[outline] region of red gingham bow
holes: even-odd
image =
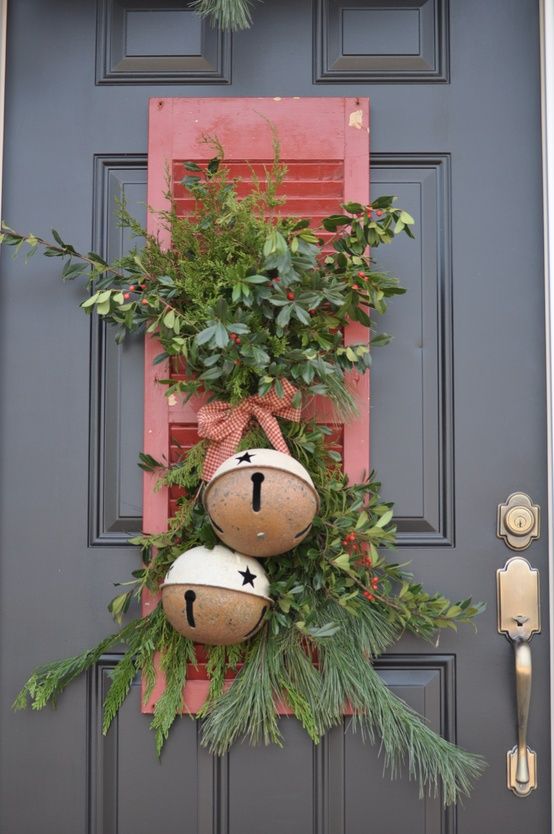
[[[248,425],[253,418],[260,424],[274,448],[286,454],[290,454],[282,434],[276,418],[281,417],[296,422],[300,420],[301,409],[292,406],[292,401],[297,389],[286,380],[282,382],[284,396],[280,398],[274,389],[262,396],[252,395],[236,406],[220,401],[211,402],[198,410],[198,436],[210,440],[203,468],[203,479],[208,481],[223,462],[235,452]]]

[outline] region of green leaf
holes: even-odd
[[[85,309],[91,307],[96,304],[99,295],[98,291],[92,295],[85,301],[80,304],[81,308]]]
[[[254,275],[246,276],[243,280],[248,283],[253,284],[265,284],[269,280],[267,276],[256,274]]]
[[[212,367],[206,371],[201,374],[199,378],[206,381],[210,380],[214,380],[220,378],[223,373],[223,369],[220,367]]]
[[[173,329],[175,322],[175,313],[173,310],[169,310],[165,315],[163,319],[164,325],[169,329]]]
[[[293,408],[300,408],[302,405],[302,395],[301,391],[297,390],[293,396],[292,401],[291,399],[291,404]]]
[[[342,205],[344,209],[351,214],[360,214],[364,212],[364,207],[360,203],[354,202],[349,202]]]
[[[227,326],[227,330],[240,335],[250,333],[250,328],[246,324],[239,322],[235,322],[237,323],[232,323]]]
[[[356,531],[357,530],[361,529],[363,526],[367,524],[369,520],[367,512],[363,511],[359,514],[355,527]]]
[[[310,324],[310,317],[308,313],[298,304],[294,304],[292,305],[295,316],[298,320],[304,324]]]
[[[217,325],[211,325],[196,334],[195,341],[197,345],[202,345],[207,343],[215,336],[216,330]]]
[[[332,232],[336,231],[339,226],[345,225],[349,225],[351,222],[351,218],[343,215],[331,215],[323,220],[322,224],[325,229]]]
[[[280,327],[284,328],[289,324],[293,307],[292,308],[292,304],[288,304],[282,307],[278,315],[276,320],[276,324]]]
[[[344,553],[339,556],[333,560],[333,564],[340,569],[347,572],[351,572],[351,567],[350,558],[348,554]]]
[[[129,591],[115,597],[108,605],[108,609],[112,615],[113,618],[116,623],[121,624],[124,615],[127,611],[129,607],[133,592]]]
[[[218,323],[215,329],[215,333],[214,337],[215,343],[219,348],[223,348],[228,344],[229,338],[227,330],[222,323]]]
[[[175,285],[174,281],[172,277],[168,275],[162,275],[157,277],[158,282],[164,286],[170,287],[174,287]]]
[[[400,214],[399,218],[402,223],[406,225],[411,225],[415,224],[415,221],[413,217],[407,212],[403,210]]]
[[[389,510],[376,522],[375,527],[382,528],[389,524],[393,517],[393,510]]]

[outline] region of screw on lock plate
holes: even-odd
[[[533,540],[540,536],[540,507],[532,502],[531,498],[524,493],[517,492],[510,495],[505,503],[498,506],[498,522],[497,535],[504,540],[508,547],[514,550],[522,550],[528,547]]]

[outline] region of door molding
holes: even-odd
[[[540,0],[540,52],[543,173],[545,304],[547,419],[548,539],[549,586],[550,642],[551,761],[554,761],[554,735],[551,730],[554,725],[554,573],[552,569],[554,551],[552,537],[554,518],[553,502],[554,498],[554,0]],[[554,819],[554,772],[551,783],[551,808]]]

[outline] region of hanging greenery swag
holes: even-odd
[[[377,270],[367,252],[403,233],[412,237],[413,218],[385,196],[368,205],[344,203],[342,213],[325,218],[322,228],[333,237],[325,243],[308,221],[281,215],[280,186],[287,170],[277,157],[261,182],[251,171],[252,192],[241,197],[219,149],[207,166],[186,162],[182,183],[196,201],[192,215],[180,216],[168,193],[170,208],[158,218],[170,233],[172,244],[167,250],[120,205],[120,221],[141,243],[113,264],[94,252],[80,253],[54,230],[52,242],[2,226],[2,244],[63,259],[63,279],[86,278],[92,293],[81,305],[88,314],[94,311],[113,326],[116,340],[140,329],[156,335],[162,347],[159,358],[185,364],[187,373],[165,380],[168,393],[189,397],[200,391],[231,404],[272,391],[282,398],[284,379],[296,386],[295,406],[305,405],[315,394],[330,398],[341,418],[351,418],[356,406],[348,384],[348,372],[365,373],[371,362],[367,343],[344,346],[343,330],[351,320],[370,328],[369,310],[383,313],[391,296],[404,292],[395,278]],[[333,446],[330,428],[311,421],[278,421],[291,454],[310,471],[322,504],[309,535],[290,554],[265,561],[274,604],[261,631],[251,640],[238,646],[207,648],[208,699],[196,717],[203,718],[202,741],[212,752],[223,755],[236,740],[281,744],[276,703],[286,701],[313,741],[342,721],[345,703],[352,709],[352,724],[370,740],[379,739],[392,775],[404,765],[423,791],[441,791],[447,805],[467,790],[484,765],[482,760],[440,737],[383,683],[372,662],[408,631],[433,642],[439,630],[470,622],[482,607],[468,599],[452,602],[440,594],[427,592],[402,566],[386,559],[383,550],[395,546],[392,506],[379,498],[379,484],[371,473],[362,484],[350,484],[341,469],[341,452]],[[167,686],[156,704],[152,722],[159,754],[176,717],[182,713],[187,669],[197,663],[194,644],[172,629],[159,605],[149,616],[135,618],[84,654],[47,664],[35,670],[15,700],[15,707],[40,709],[57,698],[70,682],[95,664],[109,648],[124,643],[126,649],[114,671],[104,706],[103,732],[107,732],[137,673],[143,674],[148,699],[156,682],[155,657],[159,652]],[[156,593],[170,565],[182,552],[199,545],[211,547],[218,543],[200,499],[206,443],[203,439],[174,464],[140,454],[140,467],[159,474],[158,486],[178,486],[183,494],[165,533],[140,535],[131,541],[142,550],[143,563],[108,606],[118,624],[145,589]],[[261,428],[254,426],[241,438],[240,449],[270,446]],[[388,336],[372,334],[372,346],[387,343]],[[236,676],[230,689],[223,686],[230,673]]]

